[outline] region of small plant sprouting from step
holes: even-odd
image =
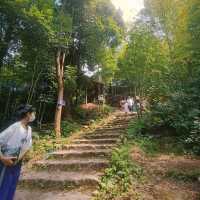
[[[143,169],[137,165],[133,163],[133,162],[130,157],[130,146],[126,144],[120,148],[115,150],[112,155],[111,161],[110,168],[106,169],[105,175],[103,176],[101,181],[100,183],[99,190],[96,194],[94,198],[94,200],[109,200],[114,199],[121,196],[130,190],[130,187],[135,180],[142,180],[144,176],[143,175]]]

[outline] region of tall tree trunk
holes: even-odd
[[[57,104],[55,114],[54,130],[55,130],[56,137],[59,138],[61,137],[61,125],[62,111],[62,107],[64,92],[64,66],[65,56],[65,52],[63,52],[60,48],[57,53],[56,60],[56,72],[57,76],[58,90]]]

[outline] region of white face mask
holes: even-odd
[[[33,122],[35,119],[36,118],[35,113],[32,113],[30,117],[29,122]]]

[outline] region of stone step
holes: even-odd
[[[87,134],[84,136],[82,137],[85,139],[114,139],[112,138],[117,139],[119,139],[122,135],[123,134],[115,133],[109,133],[111,134],[105,133],[100,133],[102,134],[98,133],[95,133],[91,134]]]
[[[22,174],[20,181],[19,188],[17,191],[15,200],[65,200],[87,200],[92,199],[92,194],[99,184],[100,177],[103,175],[105,168],[109,167],[109,157],[113,148],[117,147],[117,145],[121,140],[129,123],[131,117],[125,117],[123,114],[115,118],[114,116],[113,121],[92,132],[72,141],[72,143],[64,146],[62,151],[53,152],[49,155],[48,159],[36,162],[33,166],[33,170],[30,172]]]
[[[112,144],[73,144],[69,145],[64,145],[63,148],[65,150],[96,150],[100,149],[98,150],[107,149],[112,149],[116,147],[116,145]]]
[[[102,158],[109,157],[111,154],[111,150],[106,149],[102,150],[101,149],[99,150],[94,149],[92,150],[65,150],[54,152],[48,155],[48,158],[51,159],[70,159],[87,158]]]
[[[131,122],[127,121],[122,121],[120,122],[116,122],[108,123],[104,126],[124,126],[129,124]]]
[[[35,188],[39,189],[50,190],[49,189],[53,191],[58,190],[70,190],[75,188],[77,189],[80,187],[85,187],[83,186],[90,187],[94,187],[98,186],[99,181],[100,177],[102,174],[101,173],[93,172],[82,173],[76,172],[66,172],[55,170],[50,172],[48,171],[30,172],[26,174],[24,174],[21,178],[20,177],[19,188],[30,188],[34,189]]]
[[[103,132],[112,131],[124,131],[128,128],[126,126],[124,127],[116,127],[108,128],[104,127],[97,129],[100,131],[105,131]]]
[[[113,129],[115,130],[109,129],[105,129],[101,128],[103,129],[98,129],[91,133],[92,134],[115,134],[119,135],[124,133],[125,131],[125,129],[118,130],[120,129],[117,130]]]
[[[92,197],[91,192],[75,190],[67,191],[47,191],[36,189],[18,189],[16,192],[16,194],[14,200],[90,200]]]
[[[109,122],[106,124],[120,124],[118,125],[123,124],[129,124],[131,122],[133,118],[129,118],[125,119],[126,118],[119,118],[121,119],[117,119]]]
[[[120,140],[118,139],[77,139],[73,141],[72,142],[72,143],[77,144],[116,144],[120,142]]]
[[[108,125],[110,126],[104,126],[97,130],[105,129],[103,130],[110,131],[116,131],[116,129],[119,133],[119,131],[123,132],[125,128],[126,130],[128,126],[119,126],[111,125],[113,126]]]
[[[117,124],[106,124],[98,128],[111,127],[117,127],[115,128],[127,127],[129,125],[127,124],[119,124],[121,125]]]
[[[121,117],[123,118],[117,118],[107,123],[118,123],[129,122],[132,118],[133,117],[128,118],[130,117],[125,118]]]
[[[54,170],[69,171],[76,171],[74,172],[81,171],[94,170],[99,171],[103,170],[110,165],[107,159],[86,159],[82,158],[84,159],[79,159],[61,160],[45,160],[36,162],[33,166],[36,169],[42,171],[46,170],[50,171]]]

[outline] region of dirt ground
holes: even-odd
[[[197,179],[193,181],[181,180],[167,176],[171,172],[176,172],[180,173],[189,174],[196,170],[200,170],[200,159],[186,156],[181,156],[171,155],[160,153],[155,156],[148,156],[138,147],[133,147],[131,155],[133,160],[138,164],[144,168],[145,177],[145,181],[142,183],[137,183],[133,186],[135,191],[138,195],[138,200],[200,200],[200,184]],[[127,200],[135,198],[130,196]]]

